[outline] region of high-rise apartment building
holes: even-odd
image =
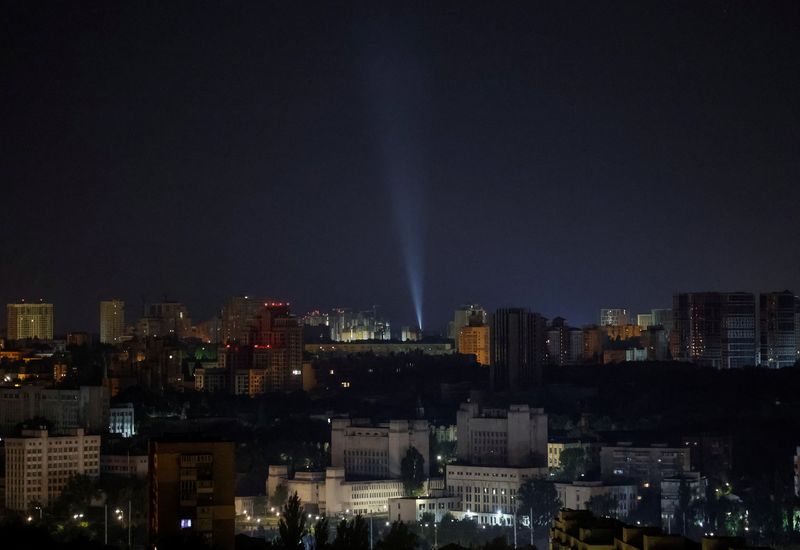
[[[694,362],[700,365],[718,368],[732,368],[757,365],[756,326],[756,306],[754,294],[739,292],[729,293],[705,292],[676,294],[673,299],[673,329],[670,335],[670,344],[673,360]]]
[[[554,365],[562,366],[569,365],[574,365],[582,363],[584,359],[584,336],[582,330],[569,326],[564,319],[560,317],[556,317],[551,322],[547,332],[547,339],[546,343],[547,347],[548,363]]]
[[[258,322],[258,318],[266,300],[249,296],[235,296],[223,307],[220,326],[220,343],[235,343],[246,345],[254,343],[254,335]]]
[[[547,356],[546,340],[547,336],[546,319],[540,315],[521,308],[498,309],[492,316],[491,325],[491,361],[490,380],[493,389],[517,389],[541,384],[542,368]]]
[[[289,312],[289,303],[270,302],[265,303],[259,318],[257,347],[266,353],[268,357],[268,366],[266,384],[273,391],[294,391],[302,389],[302,374],[303,332],[299,320]]]
[[[599,319],[599,326],[617,326],[626,325],[630,322],[628,310],[623,308],[604,308],[600,310]]]
[[[797,302],[798,298],[789,290],[781,292],[761,293],[759,301],[760,362],[762,366],[777,368],[793,366],[798,359],[797,353],[798,349],[796,319]]]
[[[464,304],[455,310],[453,319],[448,328],[448,337],[452,339],[456,342],[456,348],[459,353],[462,353],[458,347],[458,340],[461,328],[472,325],[481,325],[486,324],[486,312],[479,304]]]
[[[116,299],[106,300],[100,302],[100,342],[106,344],[119,344],[125,331],[125,305],[124,301]]]
[[[467,326],[463,326],[458,330],[457,345],[458,352],[465,355],[474,355],[478,364],[487,366],[491,364],[490,328],[485,322],[485,313],[472,316]]]
[[[11,510],[22,511],[29,510],[33,502],[42,507],[48,506],[59,496],[71,477],[78,474],[94,477],[99,476],[100,462],[100,435],[86,435],[83,429],[75,429],[63,435],[50,435],[46,429],[34,430],[23,430],[20,437],[10,437],[5,439],[5,478],[6,482],[5,499],[5,506]]]
[[[141,337],[175,338],[180,339],[190,337],[192,325],[186,306],[181,303],[172,301],[165,301],[147,305],[146,316],[140,319],[137,325],[137,334]]]
[[[198,536],[207,546],[224,550],[234,550],[234,526],[235,450],[233,442],[193,440],[176,437],[151,440],[149,454],[149,475],[150,497],[149,529],[151,544],[156,548],[161,540],[174,541],[184,535]]]
[[[18,303],[7,304],[7,335],[9,340],[23,340],[27,339],[52,340],[54,332],[54,323],[53,318],[54,308],[52,303],[30,303],[22,302]]]

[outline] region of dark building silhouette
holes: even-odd
[[[735,368],[755,365],[757,361],[756,330],[756,309],[755,296],[751,293],[738,292],[730,293],[704,292],[676,294],[673,298],[673,330],[670,336],[670,342],[673,359],[680,361],[690,361],[700,365],[718,368]]]
[[[539,314],[520,308],[499,309],[493,314],[491,322],[491,363],[490,376],[492,389],[498,390],[522,388],[540,384],[542,377],[542,368],[547,356],[547,320]]]
[[[235,449],[233,443],[216,440],[191,439],[188,435],[151,440],[149,454],[150,509],[149,518],[150,548],[165,546],[172,547],[200,538],[210,549],[234,550],[234,525]]]
[[[797,310],[798,298],[791,292],[787,290],[781,292],[761,293],[759,303],[760,365],[775,368],[793,366],[798,359],[797,324]]]

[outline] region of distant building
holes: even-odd
[[[137,324],[136,333],[142,338],[156,337],[161,338],[174,338],[181,339],[190,337],[192,333],[192,324],[186,306],[181,303],[172,301],[161,302],[148,304],[145,317],[141,318]]]
[[[793,366],[798,359],[797,354],[798,350],[796,316],[798,298],[789,290],[781,292],[761,293],[759,301],[760,362],[762,366],[774,368],[789,367]]]
[[[652,313],[645,314],[638,314],[636,323],[642,330],[646,329],[654,324],[653,317]]]
[[[460,329],[472,325],[478,326],[486,324],[487,316],[485,309],[477,304],[465,304],[460,306],[455,310],[453,319],[448,326],[448,337],[456,342],[456,346],[458,346],[458,341]],[[457,347],[459,354],[463,352]]]
[[[518,506],[517,498],[520,489],[528,480],[545,477],[548,469],[532,467],[488,466],[456,464],[447,464],[446,469],[446,487],[448,494],[456,496],[461,500],[460,513],[455,515],[457,519],[468,518],[482,525],[512,525],[514,513]]]
[[[43,340],[54,340],[54,308],[52,303],[22,303],[7,304],[7,338],[12,341],[30,339]]]
[[[109,432],[113,434],[118,434],[126,438],[131,437],[136,434],[134,414],[134,405],[131,403],[127,403],[112,407],[109,410],[110,421],[109,424]]]
[[[582,330],[568,326],[564,318],[556,317],[550,323],[547,333],[547,344],[548,360],[549,364],[560,366],[575,365],[583,363],[584,359],[584,339]]]
[[[388,520],[392,522],[398,521],[409,524],[417,523],[431,516],[433,522],[441,522],[446,515],[452,515],[461,511],[461,498],[457,496],[432,495],[413,497],[397,497],[388,499]]]
[[[336,342],[351,342],[375,340],[387,341],[391,339],[391,327],[389,321],[379,315],[377,305],[369,310],[355,312],[346,308],[339,308],[332,311],[328,317],[330,325],[330,339]]]
[[[693,362],[703,366],[718,368],[738,368],[757,364],[756,328],[756,309],[754,294],[741,292],[729,293],[706,292],[676,294],[673,299],[673,329],[670,337],[672,358],[676,360]]]
[[[563,508],[578,510],[587,510],[592,498],[610,496],[616,503],[616,507],[612,512],[613,518],[625,518],[637,508],[638,483],[590,481],[575,481],[573,482],[555,482],[556,491]]]
[[[531,408],[527,405],[511,405],[506,409],[483,407],[476,403],[470,402],[461,404],[457,413],[457,452],[458,460],[465,463],[477,465],[530,466],[544,466],[547,452],[547,417],[543,409]]]
[[[484,324],[474,324],[462,327],[458,331],[457,346],[458,352],[465,355],[475,355],[477,364],[488,366],[491,364],[490,334],[490,329],[488,325]]]
[[[546,342],[547,336],[546,319],[540,315],[521,308],[507,308],[498,310],[492,315],[491,326],[491,360],[490,379],[492,390],[511,389],[517,390],[541,384],[543,366],[546,360],[547,352]]]
[[[145,479],[148,477],[149,465],[149,458],[147,454],[106,454],[104,453],[100,455],[100,473],[105,476],[106,475]]]
[[[331,422],[331,466],[344,468],[348,478],[385,479],[399,478],[401,474],[401,462],[410,448],[414,447],[422,455],[426,469],[430,464],[429,441],[429,426],[427,420],[391,420],[387,423],[376,424],[364,419],[346,419],[334,418]]]
[[[605,308],[600,310],[599,317],[599,324],[601,327],[608,326],[617,326],[628,325],[630,321],[628,310],[623,308]]]
[[[794,462],[793,466],[794,472],[794,489],[796,497],[800,497],[800,446],[797,446],[794,458]]]
[[[23,430],[21,437],[10,437],[5,439],[5,475],[6,483],[5,506],[9,509],[19,511],[28,511],[33,503],[46,508],[60,495],[72,476],[80,474],[95,478],[99,476],[100,435],[85,435],[84,429],[76,429],[62,435],[50,435],[46,429],[35,430]]]
[[[677,515],[681,494],[681,486],[685,486],[689,496],[689,505],[697,501],[705,499],[709,480],[698,472],[686,472],[679,475],[662,479],[660,484],[661,500],[661,515],[663,528],[669,532],[676,532],[685,531],[688,526],[686,522],[692,519]]]
[[[402,353],[413,353],[418,352],[428,355],[452,355],[455,350],[454,345],[450,342],[433,342],[423,341],[411,342],[366,341],[362,342],[308,343],[304,345],[305,352],[318,356],[344,356],[365,353],[370,353],[380,356]]]
[[[403,342],[412,342],[420,340],[422,336],[419,330],[413,327],[403,326],[401,329],[401,333],[400,340]]]
[[[124,301],[116,299],[106,300],[100,302],[100,339],[101,343],[115,345],[120,343],[122,338],[125,334],[125,305]]]
[[[666,331],[669,334],[673,327],[673,310],[668,308],[666,309],[651,309],[652,321],[652,325],[663,327]]]
[[[590,325],[582,328],[583,340],[583,359],[585,362],[600,363],[603,358],[603,345],[606,338],[605,332],[595,325]]]
[[[235,450],[233,442],[170,439],[151,440],[149,455],[149,475],[150,497],[149,526],[151,544],[156,547],[159,541],[172,539],[183,533],[198,535],[207,546],[228,550],[234,550],[234,522]]]
[[[109,423],[109,397],[107,388],[103,386],[82,386],[77,389],[46,388],[38,386],[27,385],[20,387],[0,387],[0,432],[8,433],[21,423],[35,418],[42,417],[53,423],[54,432],[75,428],[83,428],[91,432],[97,433],[107,430]]]
[[[662,479],[676,476],[691,470],[690,448],[686,447],[672,447],[660,444],[656,444],[645,446],[635,446],[631,443],[622,442],[615,445],[602,445],[600,452],[601,473],[604,480],[610,480],[616,478],[631,478],[639,481],[659,484]]]
[[[67,333],[66,344],[67,346],[71,346],[82,347],[88,346],[91,342],[90,336],[88,332],[82,331],[76,331]]]
[[[598,444],[593,441],[586,441],[575,438],[569,439],[561,439],[548,441],[547,446],[547,465],[549,469],[559,469],[561,466],[561,455],[565,450],[572,449],[581,449],[584,453],[584,457],[588,460],[595,456],[599,450]]]

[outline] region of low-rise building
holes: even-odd
[[[637,507],[638,499],[638,484],[622,482],[614,483],[598,481],[575,481],[570,483],[556,482],[555,487],[560,501],[563,507],[576,510],[588,510],[591,498],[606,496],[611,497],[616,504],[616,508],[610,512],[614,518],[625,518]]]
[[[40,506],[48,506],[59,496],[71,477],[79,474],[94,477],[99,476],[100,466],[100,435],[86,435],[83,429],[78,428],[67,432],[63,435],[50,435],[47,429],[23,430],[21,436],[5,438],[5,473],[6,483],[5,506],[11,510],[25,511],[34,503]]]
[[[616,477],[631,478],[641,482],[646,481],[657,484],[664,478],[672,477],[691,470],[690,455],[690,448],[682,446],[669,446],[665,444],[635,445],[630,442],[619,442],[614,445],[602,445],[600,453],[601,472],[603,479],[612,479]]]
[[[147,478],[149,469],[148,462],[148,456],[145,454],[140,455],[132,454],[102,454],[100,457],[100,473],[103,475],[110,475],[143,479]]]
[[[109,408],[109,415],[110,419],[109,426],[109,432],[113,434],[118,434],[126,438],[134,436],[136,432],[135,428],[134,407],[133,403],[125,403]]]
[[[516,499],[522,485],[531,479],[547,477],[547,468],[451,464],[446,466],[446,489],[449,494],[458,497],[461,502],[461,516],[476,520],[479,524],[500,525],[511,525],[516,504]]]
[[[435,495],[428,496],[408,497],[389,498],[388,515],[389,521],[400,521],[406,523],[415,523],[429,517],[435,522],[441,522],[446,514],[454,515],[461,511],[461,500],[458,496]]]
[[[45,418],[52,423],[54,432],[77,428],[83,428],[90,432],[98,433],[107,430],[109,423],[109,403],[108,390],[103,386],[82,386],[77,389],[48,388],[32,385],[18,387],[0,387],[0,433],[8,433],[21,423],[36,418]]]

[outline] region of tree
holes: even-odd
[[[559,459],[559,466],[562,476],[566,479],[573,481],[586,472],[586,459],[585,452],[582,447],[564,449],[561,453]]]
[[[286,501],[288,497],[288,490],[285,484],[279,484],[275,489],[274,493],[270,497],[270,504],[275,507],[283,506]]]
[[[286,549],[297,549],[301,544],[301,539],[304,533],[306,517],[298,496],[296,492],[289,497],[283,508],[279,528],[281,546]]]
[[[342,520],[337,527],[337,533],[332,546],[333,550],[366,550],[369,548],[367,523],[361,515],[357,515],[352,521]]]
[[[424,459],[417,449],[413,446],[408,449],[405,457],[401,460],[401,474],[404,490],[406,496],[416,496],[421,493],[425,479]]]
[[[407,525],[399,521],[393,522],[389,531],[385,536],[383,540],[376,545],[377,550],[415,550],[417,547],[418,539],[417,535],[410,531]]]
[[[315,523],[313,531],[314,537],[314,546],[316,550],[324,550],[329,547],[328,541],[329,537],[329,521],[325,516],[321,516],[319,520]]]
[[[535,532],[549,528],[553,519],[558,512],[561,506],[554,484],[545,480],[538,479],[534,479],[526,482],[520,489],[518,497],[521,513],[532,513],[531,524]]]
[[[596,495],[589,498],[586,504],[586,508],[592,512],[596,517],[617,517],[617,513],[618,501],[616,497],[609,493]]]

